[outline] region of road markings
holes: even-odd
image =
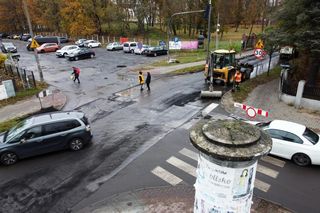
[[[257,171],[260,173],[264,174],[273,178],[277,178],[278,174],[280,173],[276,171],[267,167],[263,166],[258,164],[257,167]]]
[[[272,164],[279,167],[283,168],[285,164],[285,161],[279,160],[279,159],[268,156],[264,156],[266,157],[262,157],[261,160],[268,163]]]
[[[181,179],[178,177],[169,172],[161,167],[158,166],[151,171],[152,173],[160,178],[165,181],[174,186],[180,183],[181,181],[182,183],[182,179]]]
[[[212,109],[215,109],[218,105],[219,107],[219,104],[213,103],[209,105],[204,109],[202,111],[202,116],[206,116],[207,115],[212,111],[214,110]]]
[[[186,156],[196,161],[198,161],[198,155],[197,153],[186,148],[184,148],[178,152],[181,153],[181,154]]]
[[[176,167],[193,176],[196,177],[196,168],[189,164],[177,158],[172,156],[168,159],[167,160],[168,163]]]
[[[261,190],[259,191],[267,192],[269,190],[270,186],[270,184],[268,184],[258,179],[255,179],[254,187],[257,189]]]

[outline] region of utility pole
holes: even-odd
[[[217,51],[219,44],[219,40],[218,36],[220,24],[219,23],[219,14],[218,12],[217,20],[216,35],[216,43],[215,48]]]
[[[30,34],[32,39],[34,39],[34,35],[33,34],[31,22],[27,6],[26,1],[27,0],[23,0],[23,6],[27,20]],[[34,47],[34,54],[36,61],[39,74],[40,80],[42,83],[44,80],[42,70],[40,64],[38,55],[36,50]]]
[[[208,21],[208,37],[207,52],[207,65],[209,62],[210,46],[211,36],[211,12],[212,8],[211,4],[211,0],[209,0],[209,6]]]

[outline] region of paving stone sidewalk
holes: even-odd
[[[93,204],[77,212],[86,213],[90,212],[93,213],[124,213],[131,212],[140,213],[144,212],[149,213],[157,213],[161,212],[166,213],[193,213],[194,197],[195,192],[193,186],[181,184],[173,187],[162,187],[142,189],[123,193],[115,195],[104,200]],[[254,195],[251,210],[252,213],[290,213],[291,211],[282,207],[279,205],[259,198]]]
[[[316,112],[304,109],[297,109],[293,106],[288,105],[285,103],[280,101],[278,94],[279,83],[279,79],[277,79],[257,87],[250,93],[248,97],[244,102],[244,104],[265,110],[269,112],[269,117],[257,116],[252,120],[263,121],[267,121],[277,119],[285,120],[303,124],[314,129],[320,133],[320,111]],[[251,119],[247,116],[245,111],[239,108],[236,108],[233,106],[234,102],[230,91],[223,96],[221,103],[225,110],[235,115],[247,119]]]

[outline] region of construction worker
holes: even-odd
[[[238,70],[237,70],[234,77],[235,81],[235,89],[240,90],[240,86],[239,86],[241,82],[242,78],[242,73]]]
[[[139,83],[141,87],[140,88],[141,92],[143,90],[144,78],[144,77],[141,71],[139,73],[138,79],[139,77]]]

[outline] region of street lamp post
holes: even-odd
[[[34,37],[31,23],[31,22],[27,6],[26,1],[27,0],[23,0],[23,6],[27,20],[30,34],[33,40]],[[40,64],[38,55],[36,50],[34,47],[34,54],[36,61],[39,74],[40,80],[42,82],[44,81],[43,74]]]

